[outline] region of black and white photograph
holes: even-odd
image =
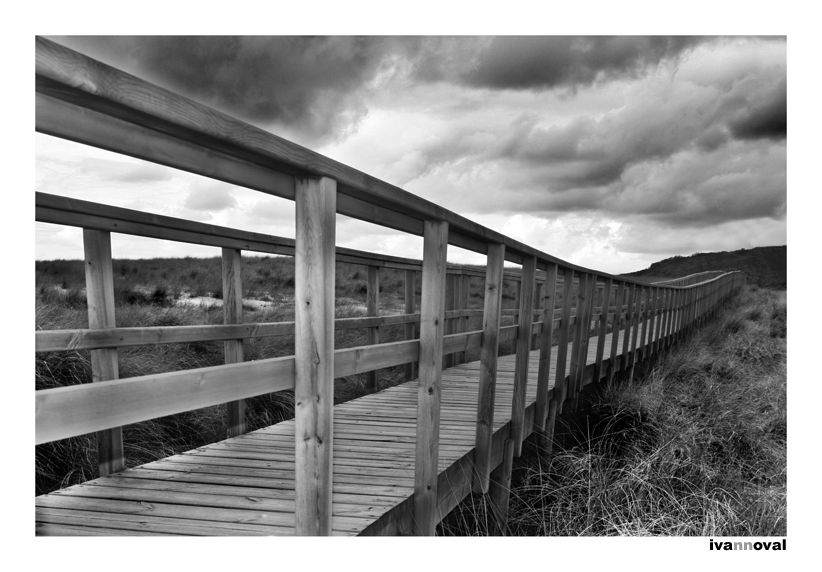
[[[791,486],[791,539],[788,535],[788,58],[797,52],[785,26],[675,27],[595,27],[553,25],[519,32],[491,21],[472,30],[441,25],[396,33],[391,26],[280,25],[268,33],[237,33],[228,26],[193,33],[167,22],[160,32],[49,25],[27,36],[34,61],[34,161],[21,228],[30,233],[34,260],[34,405],[20,419],[32,427],[35,497],[17,523],[35,547],[57,541],[74,555],[90,546],[125,546],[127,565],[161,566],[142,546],[173,546],[178,564],[187,550],[214,549],[223,559],[249,537],[256,554],[236,566],[335,566],[333,553],[312,564],[305,542],[318,537],[389,536],[373,555],[387,566],[417,568],[415,550],[395,566],[398,536],[450,555],[446,569],[457,567],[461,549],[476,567],[487,549],[495,566],[550,565],[536,551],[572,562],[591,549],[600,565],[611,565],[605,546],[624,556],[664,546],[675,566],[704,561],[754,569],[784,566],[804,526],[792,510],[804,497]],[[792,241],[791,262],[814,259],[808,237]],[[267,546],[304,552],[263,564]],[[344,541],[340,558],[352,566],[360,541]],[[791,365],[794,383],[816,382]],[[30,469],[18,469],[22,489],[31,484]],[[814,281],[812,275],[793,274],[792,285]]]

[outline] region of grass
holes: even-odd
[[[575,416],[559,419],[553,454],[535,447],[515,463],[509,518],[504,535],[648,535],[781,536],[786,534],[786,310],[784,293],[752,287],[745,290],[717,320],[655,365],[640,384],[615,383],[586,396],[587,407]],[[472,495],[441,523],[440,535],[481,535],[494,533],[490,507],[483,497]]]

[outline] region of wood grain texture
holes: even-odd
[[[546,276],[542,291],[543,296],[542,303],[542,322],[543,326],[539,338],[539,363],[537,381],[537,401],[535,413],[535,423],[541,430],[545,430],[549,409],[548,393],[550,381],[549,381],[553,343],[554,321],[554,310],[556,294],[556,287],[558,268],[556,264],[548,264]]]
[[[331,533],[334,376],[335,236],[336,181],[325,178],[297,178],[296,188],[295,301],[295,365],[296,535],[327,535]]]
[[[405,270],[404,293],[404,311],[406,315],[411,315],[416,313],[416,272],[413,270]],[[405,377],[407,381],[416,378],[417,365],[416,361],[405,364]],[[404,331],[406,341],[416,339],[416,328],[415,323],[406,323]]]
[[[224,324],[234,324],[243,322],[242,291],[242,265],[241,250],[223,248],[222,253],[222,279]],[[227,436],[232,437],[246,432],[246,404],[244,400],[238,400],[227,403]],[[225,363],[240,363],[244,361],[243,339],[225,340],[224,345]]]
[[[616,360],[618,349],[618,345],[620,336],[617,334],[621,331],[623,322],[623,306],[625,302],[625,297],[627,286],[626,282],[619,282],[617,291],[614,315],[613,320],[613,333],[611,337],[609,366],[608,367],[608,382],[612,383],[616,372]]]
[[[488,247],[484,296],[483,328],[482,347],[480,357],[479,384],[478,388],[475,450],[475,469],[474,488],[479,492],[488,493],[489,480],[491,469],[491,440],[493,431],[499,337],[504,257],[505,246],[501,244],[493,244]]]
[[[446,260],[448,241],[448,222],[426,221],[425,226],[423,250],[423,266],[421,280],[421,312],[420,335],[419,372],[417,399],[417,414],[414,499],[414,532],[418,535],[432,536],[440,517],[437,513],[437,484],[439,453],[439,435],[444,326],[446,278]]]
[[[379,301],[379,268],[372,266],[368,266],[366,288],[366,312],[369,317],[378,317]],[[377,391],[378,387],[378,382],[377,371],[371,371],[366,374],[366,387],[371,392]],[[367,344],[379,344],[380,336],[379,326],[368,327]]]
[[[573,271],[567,268],[564,273],[563,294],[563,302],[561,323],[559,333],[556,372],[556,385],[560,388],[560,392],[554,394],[558,402],[558,413],[562,412],[564,403],[567,398],[567,385],[565,384],[566,366],[568,355],[568,345],[569,341],[571,308],[573,303],[572,295],[573,275]]]
[[[537,262],[535,257],[528,257],[523,260],[519,299],[519,320],[516,347],[516,362],[514,390],[512,401],[512,433],[511,438],[513,442],[515,456],[520,456],[525,432],[524,421],[525,397],[528,380],[528,372],[530,351],[532,335],[533,307],[536,266]]]
[[[602,376],[602,363],[604,355],[605,345],[605,337],[607,332],[608,316],[608,308],[611,302],[612,288],[613,284],[611,278],[606,278],[604,284],[602,291],[602,307],[599,313],[599,333],[597,341],[596,366],[595,379],[598,381]]]
[[[111,328],[115,326],[113,274],[110,233],[102,231],[83,229],[84,259],[89,328]],[[121,427],[113,427],[96,433],[98,469],[100,475],[106,475],[121,470],[125,465]],[[92,376],[92,382],[105,382],[119,378],[118,353],[116,349],[98,349],[90,352]]]

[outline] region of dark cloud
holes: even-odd
[[[555,36],[551,37],[497,37],[485,46],[476,58],[474,68],[462,73],[463,80],[470,85],[495,89],[541,89],[564,86],[571,87],[590,84],[597,80],[625,76],[635,76],[649,65],[653,65],[668,57],[673,57],[703,40],[697,37],[635,37],[627,36],[605,37],[576,37]]]
[[[263,37],[191,36],[81,37],[55,38],[60,42],[170,89],[254,123],[278,123],[291,126],[310,137],[334,136],[343,133],[368,111],[357,94],[380,73],[391,73],[385,63],[390,57],[414,52],[420,40],[415,38],[270,36]]]
[[[766,100],[755,106],[746,110],[730,123],[730,129],[734,136],[741,139],[756,139],[760,138],[783,139],[787,137],[787,93],[786,82],[782,81]]]

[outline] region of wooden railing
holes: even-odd
[[[419,377],[413,531],[431,535],[438,520],[437,502],[439,419],[442,368],[479,351],[481,365],[478,385],[474,490],[490,492],[491,450],[497,357],[501,341],[510,340],[515,346],[516,366],[511,426],[500,466],[503,492],[510,478],[511,463],[532,427],[525,427],[525,394],[530,351],[540,351],[534,430],[545,435],[563,408],[574,403],[586,380],[586,361],[592,330],[597,342],[594,380],[609,379],[650,359],[706,321],[742,281],[739,273],[722,274],[687,285],[642,283],[571,264],[487,228],[378,179],[44,39],[36,39],[36,129],[41,132],[191,172],[296,201],[296,238],[292,240],[37,193],[36,218],[40,221],[83,228],[89,329],[36,332],[36,351],[91,350],[93,383],[36,391],[36,443],[42,443],[97,431],[101,474],[124,468],[120,426],[215,404],[229,403],[229,435],[245,432],[243,399],[287,389],[295,390],[296,533],[325,535],[330,532],[333,379],[403,365],[407,378]],[[110,236],[113,232],[212,246],[222,249],[224,325],[119,328],[115,322]],[[241,254],[244,250],[295,257],[295,314],[293,322],[243,323],[242,309]],[[225,365],[118,379],[118,348],[136,345],[221,340],[225,343]],[[335,247],[335,213],[424,237],[422,261]],[[367,317],[334,319],[334,262],[367,265]],[[379,268],[405,270],[404,314],[378,316]],[[244,362],[242,339],[293,334],[294,355]],[[485,268],[446,264],[449,244],[488,256]],[[349,328],[367,328],[368,346],[335,349],[334,331]],[[519,281],[518,309],[502,310],[502,288],[504,279]],[[485,279],[483,309],[468,309],[469,280]],[[380,328],[403,324],[405,340],[380,344]],[[608,331],[627,330],[621,353],[614,335],[607,356],[604,342]],[[550,390],[547,372],[556,358],[556,385]],[[482,328],[472,330],[471,319],[482,316]],[[377,388],[376,375],[369,376],[370,388]],[[416,305],[417,282],[420,286],[420,305]],[[521,268],[505,268],[506,261]]]

